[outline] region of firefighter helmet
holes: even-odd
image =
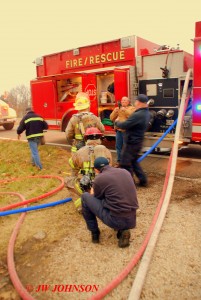
[[[89,97],[87,93],[86,93],[81,92],[77,94],[75,101],[75,103],[73,104],[76,110],[82,110],[88,108],[89,108],[90,104],[90,102]]]
[[[84,136],[86,140],[89,139],[93,140],[94,139],[99,139],[103,136],[101,132],[98,128],[94,127],[90,127],[86,129],[85,134]]]

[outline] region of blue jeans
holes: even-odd
[[[116,130],[116,145],[117,157],[117,161],[120,162],[121,157],[121,153],[123,145],[123,132],[118,130]]]
[[[40,159],[38,150],[38,146],[40,143],[40,137],[38,137],[34,138],[28,139],[28,141],[31,152],[32,163],[34,164],[41,169],[42,169],[42,165]]]
[[[98,199],[92,195],[86,192],[82,194],[82,213],[87,225],[88,230],[92,232],[97,232],[98,230],[98,226],[97,217],[105,224],[111,228],[118,230],[124,230],[134,228],[136,225],[136,210],[134,210],[130,213],[123,217],[116,215],[115,216],[111,214],[110,210],[102,206],[104,201]]]

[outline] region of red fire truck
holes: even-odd
[[[47,120],[50,129],[56,129],[64,131],[71,116],[76,112],[73,105],[77,93],[81,91],[88,92],[91,103],[90,111],[100,117],[106,129],[105,136],[115,138],[115,132],[108,116],[124,95],[128,96],[134,104],[136,94],[141,93],[147,94],[149,101],[149,107],[151,118],[150,126],[146,134],[145,145],[150,147],[169,127],[177,119],[182,92],[185,83],[187,71],[194,67],[194,77],[189,78],[188,87],[189,97],[193,107],[185,116],[182,130],[181,141],[186,143],[195,142],[201,142],[201,97],[201,48],[201,22],[196,22],[196,36],[194,40],[195,50],[194,56],[178,48],[171,48],[166,45],[162,46],[136,36],[130,36],[115,40],[94,45],[86,46],[70,50],[43,56],[35,59],[37,78],[31,81],[31,89],[33,108]],[[166,148],[173,139],[175,129],[173,129],[161,143],[159,149]]]

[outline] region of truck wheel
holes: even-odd
[[[111,136],[106,136],[105,139],[110,142],[114,142],[115,141],[115,137]]]
[[[67,125],[69,120],[66,118],[65,118],[62,124],[62,126],[61,131],[64,132],[65,132]]]
[[[3,126],[5,130],[12,130],[14,126],[14,123],[7,123],[9,124],[4,124]]]

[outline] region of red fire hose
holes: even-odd
[[[168,166],[165,179],[161,196],[154,216],[151,225],[145,238],[139,250],[138,251],[124,269],[106,286],[100,291],[90,298],[89,300],[97,300],[102,299],[117,286],[121,283],[137,264],[144,252],[148,243],[152,233],[162,206],[166,192],[168,182],[170,174],[170,171],[172,159],[172,152],[171,155],[169,159]]]
[[[27,213],[22,213],[13,231],[10,239],[9,242],[7,253],[7,261],[9,274],[12,282],[15,288],[23,300],[34,300],[34,299],[27,291],[22,284],[18,276],[15,268],[14,257],[14,247],[17,236],[21,226],[25,218],[26,214]],[[0,211],[5,211],[12,208],[20,206],[43,199],[57,192],[62,189],[64,185],[64,181],[63,178],[56,176],[46,175],[43,175],[39,176],[31,176],[28,178],[56,178],[61,181],[61,183],[58,187],[53,190],[49,192],[34,198],[27,200],[25,200],[24,196],[18,193],[12,192],[8,193],[18,196],[21,200],[21,202],[15,203],[2,208],[0,208]],[[10,180],[2,181],[0,181],[1,182],[8,182],[16,180],[20,180],[18,178]],[[8,194],[6,191],[4,194]]]
[[[29,176],[25,178],[55,178],[62,182],[61,183],[57,188],[51,191],[37,197],[35,197],[31,199],[16,203],[0,208],[0,211],[4,211],[21,206],[29,203],[37,201],[44,198],[48,197],[53,194],[57,192],[63,188],[64,186],[64,179],[62,177],[50,175],[42,175],[38,176]],[[15,178],[15,179],[0,181],[1,182],[9,182],[17,180],[22,180],[19,178]]]
[[[95,295],[90,298],[90,300],[96,300],[101,299],[107,295],[112,290],[124,280],[125,278],[131,271],[140,259],[145,250],[151,235],[159,214],[164,198],[166,191],[168,180],[170,174],[170,170],[172,158],[171,154],[169,161],[163,188],[162,194],[150,227],[148,232],[139,250],[138,251],[127,265],[111,282]],[[23,223],[26,213],[22,213],[14,229],[10,239],[7,253],[8,259],[7,257],[8,268],[11,280],[15,288],[21,297],[25,300],[35,300],[27,291],[23,286],[19,279],[19,278],[15,269],[14,257],[13,252],[14,254],[14,246],[17,235],[21,225]],[[12,193],[20,197],[22,201],[2,208],[1,207],[0,211],[4,211],[16,207],[21,206],[28,203],[38,201],[36,200],[42,199],[54,193],[63,188],[64,185],[63,178],[55,176],[43,175],[45,176],[31,176],[29,177],[52,178],[57,178],[62,181],[61,185],[54,190],[34,198],[27,200],[24,199],[23,196],[17,193]]]

